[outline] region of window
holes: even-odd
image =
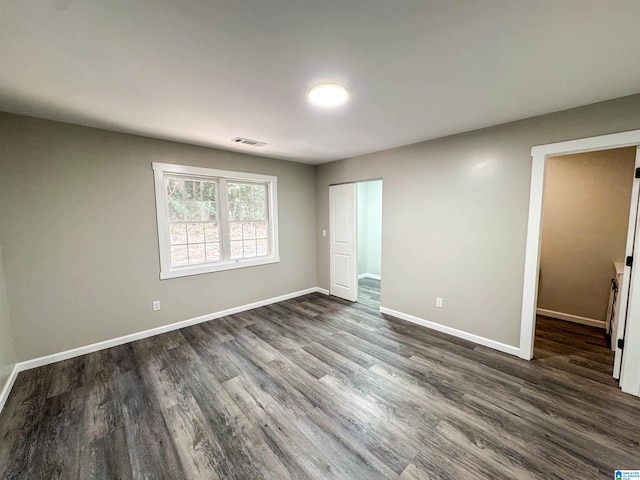
[[[161,271],[160,278],[164,279],[279,262],[277,226],[277,177],[159,163],[153,162],[154,173]]]

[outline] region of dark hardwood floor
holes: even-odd
[[[529,362],[380,314],[365,301],[353,304],[317,293],[21,373],[0,417],[0,478],[51,479],[164,479],[394,479],[610,479],[615,468],[640,468],[640,401],[584,371],[604,372],[590,366],[601,364],[597,348],[586,356],[576,352],[557,355],[563,328],[543,320],[537,359]]]
[[[538,316],[536,322],[536,336],[534,346],[534,357],[538,363],[601,383],[617,387],[618,383],[613,377],[614,352],[608,347],[607,338],[603,329],[573,323],[542,316]]]

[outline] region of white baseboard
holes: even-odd
[[[330,294],[329,290],[323,288],[317,287],[316,288],[316,292],[319,293],[329,296],[327,295],[331,295]]]
[[[2,388],[0,392],[0,411],[1,413],[7,400],[16,378],[19,372],[17,363],[13,368],[5,384]]]
[[[460,338],[506,353],[519,357],[520,348],[505,344],[483,337],[429,321],[418,317],[380,306],[379,310],[382,313],[441,332]]]
[[[381,276],[375,274],[369,273],[358,274],[358,279],[370,278],[373,279],[377,280],[381,280]]]
[[[307,289],[228,309],[159,327],[131,334],[73,349],[37,358],[21,362],[19,362],[16,366],[18,372],[38,367],[116,346],[179,329],[200,323],[283,301],[316,292],[329,294],[326,290],[316,287],[312,287]]]
[[[540,308],[536,308],[536,314],[553,318],[567,321],[571,322],[595,327],[603,329],[606,329],[606,322],[586,317],[579,316]]]

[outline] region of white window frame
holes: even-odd
[[[277,199],[277,177],[265,175],[188,166],[153,162],[152,166],[154,174],[158,234],[160,258],[160,279],[168,279],[214,272],[276,263],[280,262],[278,234]],[[178,266],[171,266],[168,212],[167,208],[168,202],[164,180],[165,174],[172,175],[188,175],[202,177],[210,177],[216,181],[220,180],[219,186],[226,185],[226,181],[251,182],[261,182],[267,185],[269,236],[269,256],[256,258],[232,260],[224,260],[214,263]],[[222,188],[218,188],[218,221],[221,226],[220,231],[221,246],[228,243],[228,239],[222,237],[227,229],[222,227],[222,222],[228,222],[227,215],[226,191]]]

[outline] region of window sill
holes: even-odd
[[[276,263],[280,262],[280,257],[266,257],[264,258],[249,260],[241,260],[207,265],[178,267],[173,268],[168,271],[160,271],[160,280],[189,276],[243,268]]]

